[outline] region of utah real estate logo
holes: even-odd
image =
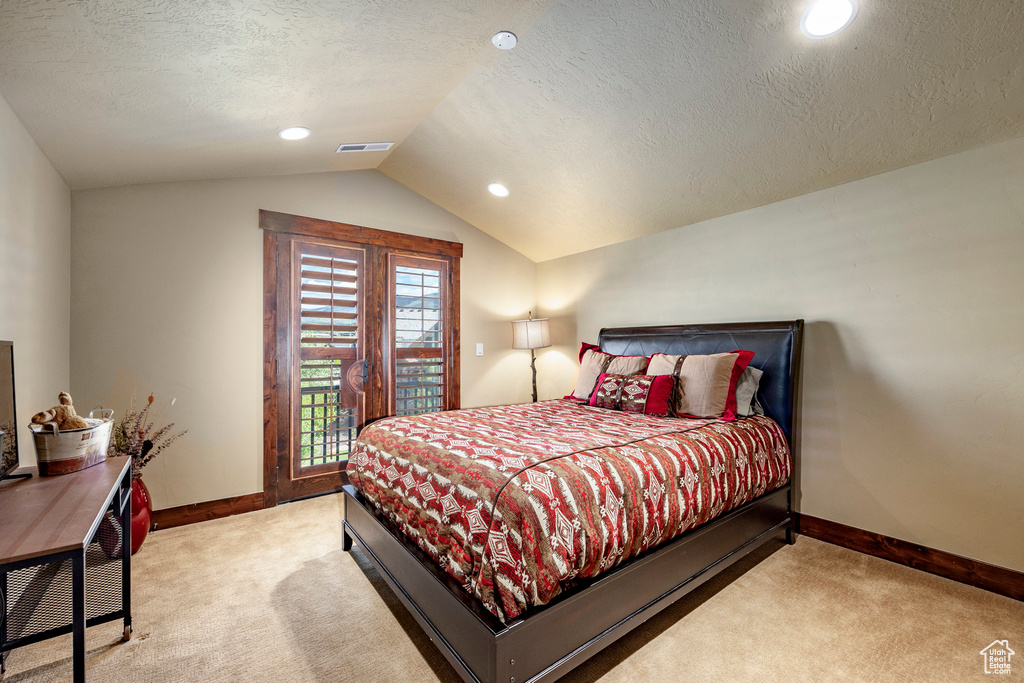
[[[1016,653],[1009,647],[1008,640],[996,640],[979,652],[985,659],[984,674],[1011,674],[1011,669],[1010,658]]]

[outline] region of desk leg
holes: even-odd
[[[132,544],[131,535],[131,495],[129,487],[128,492],[128,500],[123,507],[120,518],[122,533],[122,586],[121,590],[122,600],[123,624],[124,630],[122,640],[126,642],[130,640],[132,630],[131,607],[131,548]],[[129,469],[127,477],[131,478],[131,469]]]
[[[81,554],[72,557],[72,588],[73,634],[73,680],[77,683],[85,683],[85,668],[86,650],[85,643],[86,621],[86,577],[85,573],[86,557],[86,552],[84,548]]]
[[[0,645],[5,644],[7,640],[7,606],[6,602],[8,589],[7,582],[8,574],[5,570],[0,573]],[[0,651],[0,679],[6,671],[6,663],[7,651]]]

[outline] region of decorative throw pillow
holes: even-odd
[[[668,416],[670,411],[670,400],[675,384],[675,377],[670,375],[657,376],[649,375],[634,375],[626,378],[623,384],[620,394],[620,405],[622,411],[641,413],[654,416]]]
[[[646,369],[648,360],[645,356],[616,356],[604,353],[590,344],[584,350],[581,345],[582,354],[581,361],[573,391],[568,397],[580,401],[588,401],[592,394],[597,383],[598,377],[604,372],[625,375],[642,373]]]
[[[715,417],[730,421],[736,419],[736,387],[740,376],[755,354],[750,351],[735,351],[728,353],[701,355],[679,355],[653,354],[648,369],[648,373],[658,375],[670,374],[678,378],[675,395],[672,406],[675,415],[689,417]]]
[[[675,378],[671,375],[654,376],[650,375],[627,375],[604,373],[599,377],[589,403],[593,406],[655,416],[668,416],[670,400]]]
[[[757,400],[756,396],[760,380],[763,374],[762,370],[748,365],[741,374],[736,387],[736,416],[748,416],[756,414],[763,414],[763,410]]]
[[[597,380],[595,388],[589,400],[589,405],[613,410],[619,408],[619,397],[624,382],[627,376],[619,374],[602,373]]]

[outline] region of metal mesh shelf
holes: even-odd
[[[72,621],[72,559],[41,564],[10,572],[7,576],[6,635],[11,640],[28,637],[70,625]],[[88,547],[86,555],[86,615],[89,620],[121,611],[122,606],[121,591],[122,560],[118,557],[110,558],[102,548],[97,533],[97,540]],[[121,550],[117,544],[116,555]]]

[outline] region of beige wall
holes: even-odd
[[[527,353],[511,350],[508,322],[537,301],[564,345],[539,352],[541,398],[564,395],[573,381],[575,342],[595,338],[600,326],[802,318],[808,321],[804,359],[799,506],[803,512],[1024,571],[1024,468],[1020,455],[1024,431],[1024,197],[1024,139],[922,164],[776,204],[537,265],[397,183],[374,171],[138,186],[76,192],[73,196],[72,388],[82,408],[101,402],[123,411],[131,395],[156,391],[166,419],[191,432],[147,469],[146,478],[159,508],[262,490],[261,234],[256,227],[259,207],[464,242],[462,294],[463,403],[466,407],[529,400]],[[4,288],[11,264],[26,267],[11,251],[10,192],[4,191]],[[64,265],[16,282],[60,283]],[[25,326],[32,316],[5,309],[0,324]],[[477,341],[485,342],[485,357],[472,355]],[[53,210],[54,202],[37,202],[34,211]],[[11,174],[6,150],[0,172]],[[59,331],[35,338],[61,339]]]
[[[25,466],[35,464],[34,450],[27,425],[32,414],[56,404],[58,392],[69,389],[70,261],[70,190],[4,101],[0,97],[0,339],[14,341],[16,392],[18,412],[20,461]]]
[[[1024,571],[1024,229],[1024,138],[964,153],[759,208],[594,251],[538,264],[538,291],[542,312],[551,316],[565,346],[548,350],[538,360],[543,395],[550,397],[568,392],[575,369],[572,346],[579,340],[595,340],[601,326],[806,318],[799,509],[806,513]]]
[[[81,405],[103,404],[123,412],[133,393],[142,400],[152,390],[163,408],[160,417],[190,431],[188,435],[145,468],[145,478],[157,509],[262,491],[262,232],[257,228],[259,208],[462,242],[462,401],[466,407],[529,400],[529,356],[511,349],[511,318],[524,315],[535,300],[535,263],[376,171],[351,172],[218,181],[156,184],[74,192],[72,200],[73,234],[72,389]],[[486,345],[483,358],[473,355],[476,342]]]

